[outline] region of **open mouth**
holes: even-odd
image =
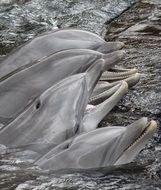
[[[137,127],[135,132],[135,128],[133,128],[134,130],[129,129],[128,133],[125,135],[125,139],[124,144],[129,138],[129,141],[131,137],[131,143],[130,141],[122,152],[121,154],[115,163],[115,165],[118,165],[128,163],[132,161],[142,149],[145,145],[147,142],[152,136],[156,130],[157,126],[156,122],[152,120],[153,121],[147,122],[145,118],[138,122],[140,123],[134,123],[136,124],[130,127]],[[130,133],[131,131],[131,135]]]
[[[126,148],[124,152],[136,145],[138,144],[136,143],[139,143],[142,139],[147,137],[148,136],[153,134],[156,129],[157,125],[155,121],[151,120],[153,121],[148,122],[147,124],[137,138],[135,138],[135,140]]]
[[[137,69],[127,69],[117,68],[114,68],[110,69],[102,74],[101,79],[99,79],[104,81],[105,80],[109,81],[122,80],[127,78],[131,76],[136,74],[137,73]]]

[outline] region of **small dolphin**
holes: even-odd
[[[104,70],[111,66],[124,57],[124,51],[121,50],[107,54],[106,55],[92,50],[87,50],[74,49],[70,50],[62,51],[45,58],[38,62],[26,68],[18,69],[20,70],[15,73],[10,74],[1,80],[0,85],[0,122],[4,123],[8,120],[14,119],[34,98],[38,96],[47,89],[62,79],[73,74],[84,72],[96,61],[101,58],[105,59],[104,60]]]
[[[95,34],[87,31],[76,29],[63,29],[59,30],[54,30],[50,32],[42,34],[43,35],[38,36],[30,41],[19,47],[12,52],[4,58],[0,64],[0,78],[20,67],[29,64],[33,63],[34,61],[42,58],[45,56],[49,56],[49,55],[63,50],[72,49],[88,49],[95,50],[100,52],[105,53],[111,52],[122,48],[123,44],[122,42],[107,42],[102,39],[102,38]]]
[[[141,119],[126,127],[121,126],[111,127],[106,127],[94,130],[87,133],[83,133],[73,138],[69,139],[65,142],[54,148],[45,155],[35,162],[40,168],[47,170],[75,169],[86,169],[99,168],[108,166],[125,164],[131,162],[135,158],[145,145],[149,139],[153,135],[155,131],[157,126],[155,121],[148,122],[146,117]]]

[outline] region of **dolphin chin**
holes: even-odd
[[[153,120],[149,122],[147,122],[142,126],[142,130],[141,133],[139,133],[135,140],[126,148],[120,157],[116,162],[115,165],[119,165],[123,164],[130,163],[144,147],[149,139],[150,139],[156,130],[157,126],[156,122]]]
[[[69,140],[48,152],[48,153],[35,162],[38,166],[44,169],[49,170],[58,170],[70,168],[70,169],[74,168],[81,169],[88,169],[104,167],[112,165],[118,165],[128,163],[132,161],[145,145],[149,139],[154,133],[156,129],[156,122],[154,121],[147,122],[147,118],[143,118],[126,127],[107,127],[98,129],[85,133],[79,135]]]

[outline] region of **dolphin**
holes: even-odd
[[[99,81],[96,86],[91,96],[89,103],[96,104],[100,102],[101,101],[103,101],[109,97],[115,91],[114,89],[116,88],[117,84],[121,84],[123,81],[127,82],[129,88],[133,87],[135,85],[139,82],[140,78],[140,73],[139,75],[137,68],[127,69],[121,67],[115,66],[116,67],[112,67],[107,71],[103,72],[102,76],[100,77]]]
[[[22,113],[0,131],[0,143],[10,148],[19,148],[35,151],[39,154],[38,158],[35,162],[40,168],[48,170],[58,170],[71,168],[82,169],[86,169],[103,167],[128,163],[131,162],[145,145],[147,141],[152,135],[156,129],[156,125],[155,121],[148,122],[145,117],[126,127],[108,127],[97,129],[97,124],[105,115],[109,110],[108,106],[112,105],[116,102],[123,96],[127,89],[127,83],[123,81],[121,85],[117,85],[117,91],[108,99],[102,103],[94,107],[87,113],[85,113],[86,107],[93,90],[101,75],[104,69],[104,60],[100,60],[90,66],[86,73],[79,74],[70,76],[60,81],[56,84],[48,89],[30,103]]]
[[[108,53],[122,48],[124,43],[120,42],[107,42],[97,35],[93,33],[87,31],[76,29],[62,29],[60,30],[54,30],[36,37],[30,41],[19,47],[13,51],[2,60],[0,64],[0,78],[6,75],[22,66],[33,63],[34,61],[42,58],[45,56],[49,56],[49,55],[63,50],[72,49],[89,49],[98,51],[104,53]]]
[[[131,75],[130,74],[125,76],[128,78],[121,79],[116,80],[112,82],[102,81],[98,81],[98,82],[94,89],[89,101],[90,104],[97,104],[103,101],[111,96],[112,94],[116,92],[116,88],[124,81],[127,83],[129,88],[132,87],[138,83],[140,79],[140,74],[138,73],[136,73]],[[115,78],[117,79],[117,77]],[[114,80],[114,77],[113,78]]]
[[[124,51],[120,50],[108,54],[104,54],[91,50],[83,50],[73,49],[69,50],[62,51],[45,58],[37,63],[33,64],[28,67],[23,68],[16,72],[11,74],[11,73],[0,80],[0,122],[3,123],[9,122],[13,119],[20,113],[24,110],[24,109],[32,100],[38,96],[47,89],[62,79],[73,74],[84,72],[96,61],[102,57],[104,61],[104,69],[113,65],[119,60],[124,57]]]
[[[92,92],[94,87],[99,79],[101,75],[103,67],[103,61],[94,63],[85,73],[70,76],[60,81],[48,89],[39,96],[29,105],[26,108],[22,113],[6,126],[0,130],[0,143],[10,148],[28,145],[31,144],[31,148],[33,143],[38,145],[36,146],[40,148],[40,152],[46,151],[49,149],[46,147],[53,147],[59,144],[75,134],[78,130],[79,124],[81,123],[88,100]]]
[[[87,67],[89,63],[88,62],[92,63],[93,62],[96,60],[101,58],[106,60],[107,64],[104,65],[106,66],[104,69],[105,71],[108,70],[125,57],[125,51],[121,50],[116,51],[106,54],[94,50],[84,49],[70,49],[68,50],[64,50],[60,52],[50,54],[49,56],[45,56],[42,58],[35,61],[19,67],[11,72],[0,78],[0,82],[4,80],[12,75],[16,73],[32,66],[41,62],[43,62],[43,64],[46,64],[46,62],[54,62],[54,65],[57,61],[57,64],[61,64],[62,67],[64,62],[64,64],[68,64],[65,62],[75,62],[75,64],[77,63],[78,65],[82,63],[79,62],[87,62]],[[117,70],[116,71],[117,73]]]
[[[102,103],[95,106],[87,114],[86,109],[87,105],[92,92],[102,72],[104,61],[99,61],[94,64],[88,69],[86,73],[79,74],[70,76],[62,80],[53,86],[48,89],[44,92],[38,97],[17,117],[0,131],[0,143],[10,148],[20,148],[29,150],[37,152],[39,156],[40,155],[44,154],[52,148],[60,144],[71,137],[76,135],[85,131],[90,131],[96,128],[99,123],[105,116],[111,110],[127,91],[127,83],[123,81],[122,85],[118,85],[115,93],[108,99]],[[93,127],[89,126],[89,122],[91,126]]]
[[[128,85],[124,80],[122,83],[114,87],[116,88],[111,90],[115,91],[104,101],[99,104],[96,105],[85,114],[83,118],[83,126],[80,128],[81,132],[87,132],[96,129],[98,125],[101,121],[114,107],[117,104],[127,91],[128,89]]]
[[[157,126],[155,121],[148,122],[146,117],[141,119],[125,127],[121,126],[110,126],[90,131],[86,133],[82,133],[64,142],[58,146],[54,148],[47,153],[36,161],[35,164],[41,168],[47,170],[54,170],[54,171],[66,169],[88,169],[105,167],[115,165],[119,165],[129,163],[135,158],[155,132]]]
[[[126,69],[121,67],[115,66],[117,67],[113,67],[109,69],[110,70],[104,72],[101,77],[100,80],[104,81],[104,80],[109,82],[112,81],[124,80],[125,79],[128,77],[135,75],[137,72],[138,74],[138,70],[135,68],[130,69]]]

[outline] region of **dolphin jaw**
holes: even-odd
[[[149,139],[154,133],[156,131],[157,125],[155,121],[153,120],[151,121],[146,123],[146,124],[147,125],[141,126],[141,130],[140,132],[124,150],[120,157],[117,160],[114,165],[118,165],[125,164],[130,162],[135,158],[145,145]],[[126,158],[126,157],[129,159],[128,161]],[[128,157],[126,156],[127,154],[128,156]]]
[[[116,67],[114,67],[109,70],[104,72],[101,77],[100,80],[111,82],[117,81],[120,80],[126,80],[128,78],[134,76],[137,72],[138,74],[138,70],[135,68],[131,69],[127,69]]]
[[[155,122],[153,121],[150,122],[146,124],[148,125],[146,125],[141,133],[142,134],[139,134],[137,138],[124,150],[126,151],[134,146],[138,143],[139,143],[140,140],[149,133],[151,133],[154,129],[155,125],[153,124],[152,126],[152,122],[153,123]]]

